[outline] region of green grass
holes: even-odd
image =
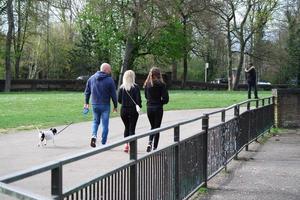
[[[170,103],[165,106],[165,110],[177,110],[186,109],[209,108],[213,108],[226,107],[239,102],[246,100],[247,96],[247,92],[245,91],[203,91],[196,90],[182,91],[176,90],[178,91],[170,91]],[[259,91],[259,97],[264,97],[271,96],[271,91]]]
[[[205,187],[200,187],[198,190],[198,194],[207,194],[208,193],[208,189]]]
[[[25,129],[32,129],[36,126],[43,127],[66,124],[70,122],[78,122],[92,120],[92,115],[90,112],[87,117],[82,115],[82,111],[84,100],[84,96],[82,92],[13,92],[11,93],[0,93],[0,133],[4,133],[12,129],[24,130]],[[188,91],[180,91],[169,91],[170,95],[170,102],[164,108],[167,110],[194,109],[199,108],[207,108],[224,107],[246,100],[246,91],[236,91],[232,92],[224,91],[202,91],[198,90]],[[272,92],[266,91],[260,91],[258,96],[263,97],[270,96]],[[145,105],[146,101],[142,92],[143,109],[144,113],[146,109]],[[113,117],[119,115],[119,113],[110,115]]]

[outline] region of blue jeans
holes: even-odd
[[[92,136],[93,138],[97,138],[97,134],[100,123],[102,120],[102,138],[101,143],[104,144],[106,143],[109,129],[108,127],[109,125],[110,105],[94,104],[92,105],[93,109],[93,117],[92,132]]]

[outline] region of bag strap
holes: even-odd
[[[127,90],[124,88],[124,89],[128,95],[135,105],[137,105],[137,104],[133,99]]]

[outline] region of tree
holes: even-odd
[[[7,7],[6,5],[7,10],[8,28],[8,29],[6,37],[6,43],[5,62],[6,76],[5,83],[5,91],[8,92],[10,91],[11,87],[12,72],[11,69],[11,50],[13,35],[14,20],[13,11],[13,5],[12,0],[7,0]]]
[[[183,63],[183,72],[182,83],[182,87],[184,87],[187,79],[188,67],[188,59],[190,51],[193,49],[192,44],[192,35],[193,27],[191,23],[192,21],[193,16],[198,13],[203,11],[206,7],[206,1],[198,0],[192,1],[188,1],[183,0],[179,1],[175,1],[174,5],[175,7],[175,14],[180,17],[182,23],[183,31],[183,35],[184,43],[182,47]]]
[[[159,40],[161,46],[164,41],[163,36],[168,30],[168,25],[171,15],[166,15],[162,10],[160,6],[162,2],[150,1],[146,0],[138,1],[116,1],[112,2],[100,1],[90,1],[81,17],[81,23],[84,27],[88,24],[95,31],[97,40],[103,50],[108,52],[108,60],[115,66],[121,66],[119,73],[119,85],[121,84],[122,76],[125,71],[134,67],[134,63],[138,58],[156,54],[159,50],[154,50],[153,45],[157,46]],[[170,51],[165,51],[165,53],[173,53]],[[161,56],[165,57],[165,54]]]
[[[79,42],[75,44],[73,48],[69,53],[69,62],[71,66],[72,70],[74,74],[83,75],[90,75],[94,73],[97,69],[100,64],[105,61],[104,56],[105,58],[107,53],[103,52],[98,40],[96,38],[96,33],[94,29],[92,29],[90,25],[86,25],[81,31],[81,38]]]
[[[17,31],[13,39],[14,45],[14,50],[15,56],[14,54],[15,62],[15,78],[18,79],[19,77],[20,65],[21,57],[22,55],[26,37],[28,25],[29,14],[31,7],[31,0],[28,0],[24,3],[21,2],[21,0],[17,0],[16,4],[17,4],[16,12],[17,14],[17,21],[16,25],[17,25],[14,30],[17,29]]]
[[[233,32],[239,43],[239,58],[236,75],[233,84],[233,89],[237,89],[239,82],[243,64],[244,64],[244,57],[246,49],[246,46],[249,41],[254,33],[261,29],[261,27],[266,25],[272,15],[273,12],[277,5],[278,0],[271,0],[273,1],[265,0],[264,1],[258,0],[247,0],[245,3],[242,1],[236,4],[232,1],[230,1],[230,6],[233,13],[234,30]],[[263,12],[260,10],[258,19],[258,23],[253,23],[249,24],[249,20],[251,12],[253,7],[258,8],[262,8]],[[242,17],[240,22],[238,21],[236,9],[237,10],[236,6],[240,6],[244,7],[245,11]],[[255,14],[257,10],[255,8],[254,12]]]
[[[230,0],[225,0],[220,2],[212,3],[210,6],[210,12],[211,12],[220,18],[221,23],[220,24],[219,29],[223,30],[225,32],[227,44],[227,68],[228,86],[228,90],[232,90],[233,84],[232,76],[233,54],[233,49],[232,51],[233,45],[233,37],[232,30],[233,32],[233,27],[232,23],[235,11],[235,6],[229,6],[231,5],[229,1]]]
[[[288,62],[291,68],[293,69],[290,71],[295,73],[297,78],[297,85],[300,86],[300,2],[298,6],[298,8],[294,13],[288,10],[287,9],[286,15],[288,22],[288,58]]]

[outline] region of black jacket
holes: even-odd
[[[147,100],[147,105],[148,107],[152,107],[156,106],[161,107],[164,105],[162,104],[167,104],[169,101],[169,95],[165,84],[158,81],[154,81],[153,84],[153,86],[149,85],[146,85],[145,90],[145,97]]]
[[[251,69],[247,72],[246,71],[247,82],[250,83],[256,83],[256,71],[254,67]]]
[[[125,88],[120,88],[118,94],[118,101],[122,106],[123,108],[127,108],[134,107],[135,109],[135,105],[134,103],[125,90]],[[138,86],[136,84],[135,86],[131,88],[128,92],[135,102],[135,103],[141,107],[142,107],[142,103],[141,99],[140,90]]]

